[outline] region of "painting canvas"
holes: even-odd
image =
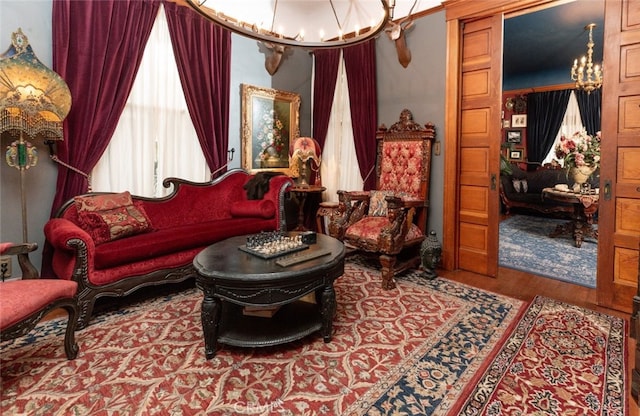
[[[298,94],[244,84],[242,84],[242,166],[246,171],[254,172],[263,170],[280,171],[289,174],[289,147],[291,142],[299,136],[299,117],[300,95]]]

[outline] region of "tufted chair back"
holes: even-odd
[[[339,201],[336,214],[332,216],[329,226],[329,234],[343,241],[354,251],[366,252],[378,256],[381,264],[382,272],[382,288],[389,289],[394,287],[393,277],[396,272],[416,267],[419,262],[419,248],[426,235],[432,141],[435,139],[435,127],[430,123],[423,126],[413,121],[411,111],[404,109],[401,114],[400,119],[389,128],[382,126],[377,130],[376,189],[369,191],[338,191]],[[401,256],[403,261],[399,262]]]
[[[435,126],[429,122],[423,126],[413,121],[413,117],[410,111],[405,109],[401,112],[400,120],[387,129],[381,127],[377,134],[377,160],[376,164],[377,190],[400,197],[405,200],[416,200],[425,201],[425,207],[428,206],[431,163],[431,151],[432,143],[435,138]],[[427,209],[417,211],[418,217],[414,223],[424,234],[426,229]]]

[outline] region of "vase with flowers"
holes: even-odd
[[[569,138],[561,136],[560,142],[556,145],[555,152],[557,158],[563,160],[563,165],[574,181],[574,190],[580,190],[589,180],[591,176],[599,166],[600,160],[600,149],[601,137],[598,131],[593,137],[583,130],[575,133]]]
[[[288,164],[288,132],[285,124],[274,109],[265,109],[262,113],[259,119],[259,125],[255,133],[257,145],[259,149],[256,160],[261,167],[279,167],[283,163]]]

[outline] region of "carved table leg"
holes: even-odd
[[[213,296],[213,288],[204,286],[203,291],[204,289],[204,296],[201,308],[201,318],[202,322],[205,346],[205,354],[207,359],[214,358],[217,347],[217,336],[220,319],[221,306],[221,300]]]
[[[321,332],[325,343],[330,342],[332,338],[332,323],[336,310],[336,303],[335,292],[332,281],[330,283],[326,285],[322,294],[321,308],[322,324]]]
[[[573,231],[573,237],[575,241],[575,247],[580,248],[584,239],[583,227],[583,223],[580,221],[576,221],[573,226],[574,230]]]

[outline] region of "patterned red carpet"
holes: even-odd
[[[513,334],[470,395],[459,414],[470,415],[626,415],[628,404],[625,399],[626,347],[626,322],[622,319],[538,296],[532,303]]]
[[[515,326],[524,309],[522,302],[439,278],[425,282],[415,272],[399,280],[397,289],[388,292],[380,289],[379,272],[357,263],[347,263],[345,275],[335,283],[338,306],[332,342],[325,344],[319,336],[312,336],[292,344],[261,349],[222,348],[213,360],[205,361],[199,310],[201,294],[195,289],[141,303],[122,311],[103,314],[87,328],[76,333],[81,352],[74,361],[66,361],[62,346],[62,320],[55,320],[39,326],[33,336],[2,344],[1,370],[2,380],[0,414],[95,415],[234,415],[242,414],[283,415],[347,415],[408,414],[442,415],[456,413]],[[592,371],[601,373],[600,381],[588,376],[584,367],[586,361],[573,356],[566,366],[578,365],[589,384],[585,389],[600,388],[593,401],[609,397],[616,386],[623,390],[624,363],[613,364],[616,354],[621,361],[624,352],[611,350],[606,361],[592,361]],[[608,351],[613,345],[607,318],[601,318],[596,329],[584,324],[575,330],[582,349],[599,347]],[[537,353],[576,348],[563,343],[556,345],[546,342],[546,348],[531,351]],[[561,332],[569,323],[561,319],[562,329],[552,323],[544,326],[548,332]],[[581,390],[585,381],[575,378],[562,382]],[[523,393],[527,395],[546,391],[544,384]],[[524,319],[511,338],[520,338]],[[532,377],[532,371],[526,369],[518,377]],[[487,395],[492,391],[484,376],[483,381]],[[596,343],[589,339],[593,331],[598,329]],[[496,391],[499,396],[504,388],[500,379]],[[488,374],[495,370],[495,361]]]

